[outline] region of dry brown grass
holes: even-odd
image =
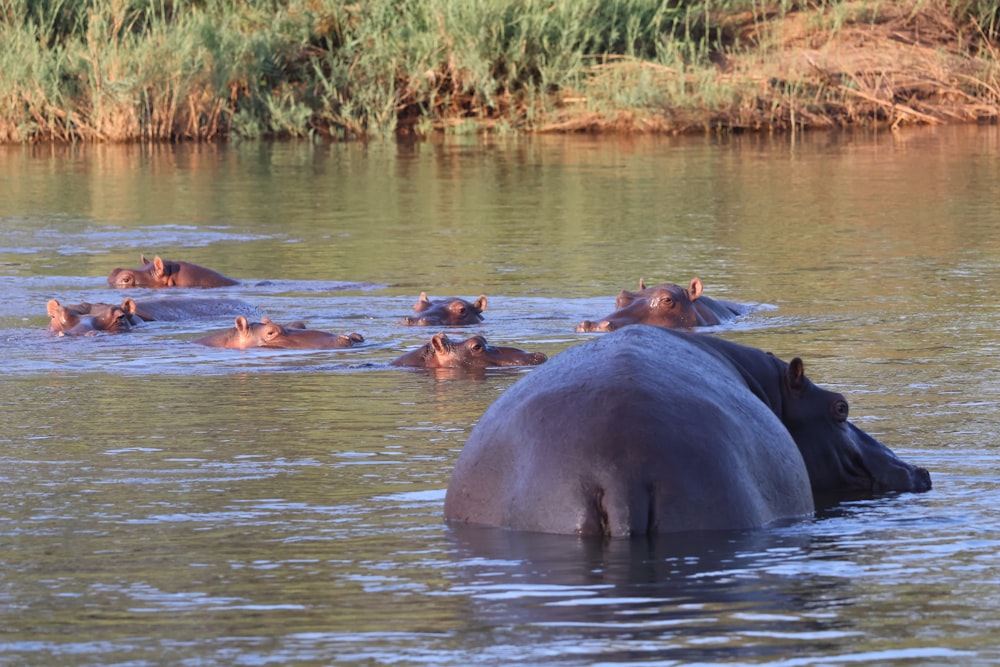
[[[857,3],[859,16],[850,15],[851,5],[842,6],[836,18],[819,11],[801,11],[763,21],[748,14],[731,18],[730,28],[741,42],[760,46],[717,56],[712,72],[691,73],[623,59],[600,65],[584,91],[564,91],[556,112],[538,127],[542,132],[601,131],[667,132],[678,133],[716,129],[730,131],[780,130],[858,126],[889,126],[959,122],[996,122],[1000,116],[1000,73],[996,70],[997,46],[974,34],[981,53],[972,52],[969,39],[946,12],[925,8],[913,13],[913,2],[884,3],[875,19],[859,15],[866,3]],[[640,69],[664,88],[682,88],[692,93],[689,99],[660,109],[593,111],[612,69],[617,77],[627,79]],[[720,93],[715,100],[704,100],[705,76],[712,77]]]

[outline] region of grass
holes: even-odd
[[[372,0],[353,3],[330,0],[0,0],[0,142],[79,141],[166,141],[306,137],[373,138],[436,132],[637,131],[665,132],[774,130],[851,125],[996,120],[1000,106],[1000,2],[979,0],[814,0],[810,2],[738,0],[667,2],[660,0]]]

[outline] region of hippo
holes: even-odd
[[[135,269],[115,268],[108,276],[109,286],[116,288],[129,288],[138,287],[149,288],[194,287],[208,288],[237,285],[237,281],[213,270],[198,265],[180,261],[164,260],[156,255],[151,263],[145,256],[141,255],[142,267]]]
[[[548,356],[539,352],[532,353],[518,348],[491,346],[483,336],[473,336],[466,340],[457,341],[450,339],[442,332],[432,337],[430,342],[397,358],[390,363],[395,366],[431,368],[477,368],[539,365],[546,361]]]
[[[129,308],[103,303],[83,303],[71,305],[63,305],[53,298],[47,304],[47,312],[50,318],[49,330],[61,336],[70,336],[93,335],[97,332],[118,333],[129,331],[141,321],[134,316],[134,311]]]
[[[695,276],[687,289],[671,283],[664,283],[647,288],[641,278],[638,292],[623,290],[616,298],[616,311],[599,322],[583,321],[576,328],[576,332],[605,332],[612,331],[627,325],[639,323],[671,328],[689,328],[719,325],[751,311],[753,306],[709,298],[703,295],[703,283]]]
[[[485,295],[481,295],[472,303],[460,298],[448,298],[430,301],[425,292],[421,292],[420,296],[413,308],[414,315],[403,318],[402,323],[406,325],[419,326],[458,326],[474,324],[484,321],[481,314],[486,309],[487,299]]]
[[[155,321],[181,321],[211,318],[239,314],[256,317],[261,315],[259,309],[249,303],[234,299],[201,299],[189,298],[145,300],[138,302],[127,296],[120,305],[101,303],[83,303],[72,305],[61,305],[56,299],[48,302],[48,313],[51,319],[48,330],[64,335],[86,335],[101,331],[116,333],[128,331],[144,322]]]
[[[363,335],[357,333],[345,334],[335,334],[323,331],[305,329],[303,323],[297,322],[290,326],[282,326],[264,317],[261,322],[249,322],[247,318],[241,315],[235,319],[235,327],[207,335],[194,341],[205,346],[238,349],[245,349],[262,347],[288,349],[324,349],[347,348],[364,341]]]
[[[180,321],[210,319],[220,317],[243,315],[249,318],[260,318],[262,314],[259,308],[242,300],[226,298],[167,298],[135,301],[128,297],[122,302],[122,308],[130,312],[143,321]]]
[[[446,492],[444,514],[446,521],[489,525],[529,531],[600,536],[667,534],[683,531],[751,529],[805,517],[839,499],[865,497],[892,492],[922,492],[932,488],[929,472],[902,461],[887,447],[848,421],[848,403],[842,395],[817,387],[806,377],[799,357],[787,363],[769,353],[708,335],[636,324],[566,350],[512,385],[488,408],[471,433],[457,461]]]

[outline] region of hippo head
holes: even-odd
[[[283,326],[265,317],[259,322],[250,322],[246,316],[240,315],[235,320],[235,327],[208,335],[193,341],[206,346],[234,349],[245,349],[265,347],[287,349],[326,349],[350,347],[364,341],[362,334],[354,333],[345,335],[307,329],[303,322],[299,321]]]
[[[208,268],[182,261],[165,260],[156,255],[151,262],[142,254],[141,259],[142,266],[135,269],[115,268],[108,276],[108,283],[111,287],[124,289],[137,287],[144,288],[194,287],[215,287],[237,285],[237,281]]]
[[[402,324],[417,326],[459,326],[479,323],[483,321],[481,314],[486,309],[487,301],[486,295],[481,295],[472,303],[460,298],[450,298],[432,301],[428,299],[427,294],[423,291],[413,308],[414,316],[407,316],[402,320]]]
[[[547,360],[547,356],[542,353],[533,353],[512,347],[491,346],[483,336],[475,336],[463,341],[454,341],[442,333],[433,336],[424,355],[428,367],[442,368],[451,367],[479,368],[538,365]]]
[[[247,349],[267,346],[269,342],[277,340],[288,332],[285,328],[265,317],[261,322],[252,322],[244,315],[240,315],[235,318],[234,327],[226,330],[216,332],[195,340],[196,343],[212,347],[235,349]]]
[[[138,320],[136,316],[136,303],[130,298],[126,298],[120,306],[103,303],[85,303],[64,306],[54,299],[47,303],[47,312],[50,318],[49,330],[64,336],[92,335],[97,332],[119,333],[131,330]]]
[[[287,325],[283,326],[271,324],[280,328],[280,332],[269,329],[263,334],[268,338],[260,346],[287,349],[324,349],[347,348],[365,342],[364,338],[360,333],[338,334],[306,328],[301,322],[291,323],[298,326]]]
[[[288,337],[290,331],[299,331],[298,327],[290,329],[265,317],[258,323],[250,323],[246,317],[239,316],[235,322],[237,330],[241,338],[250,341],[250,346],[276,346],[281,339]]]
[[[125,289],[137,287],[159,287],[164,283],[169,272],[169,268],[158,255],[151,263],[145,256],[141,255],[141,267],[136,269],[117,268],[112,270],[108,277],[108,284],[114,288]]]
[[[640,290],[636,292],[624,290],[616,297],[616,311],[599,322],[583,321],[576,327],[576,332],[609,332],[631,324],[645,324],[671,328],[689,328],[701,325],[698,314],[694,306],[696,300],[702,296],[703,288],[702,282],[697,277],[692,279],[687,289],[673,283],[664,283],[647,288],[640,279]]]
[[[908,491],[921,492],[931,489],[930,475],[926,469],[910,465],[899,458],[886,446],[848,421],[849,406],[843,395],[819,388],[806,377],[801,359],[796,357],[784,369],[781,391],[781,419],[797,444],[805,462],[817,506],[825,501],[854,494],[863,495]]]
[[[239,340],[247,342],[242,347],[265,347],[285,349],[319,349],[346,348],[364,342],[364,337],[360,333],[340,334],[308,329],[302,321],[295,321],[285,325],[278,324],[265,317],[258,323],[251,323],[245,317],[241,316],[236,319],[236,329]]]

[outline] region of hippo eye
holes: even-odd
[[[483,350],[483,345],[478,342],[474,342],[472,346],[472,350],[475,352],[479,352]]]
[[[849,407],[847,402],[842,399],[838,399],[832,404],[831,409],[832,415],[835,421],[842,423],[847,421],[849,413]]]

